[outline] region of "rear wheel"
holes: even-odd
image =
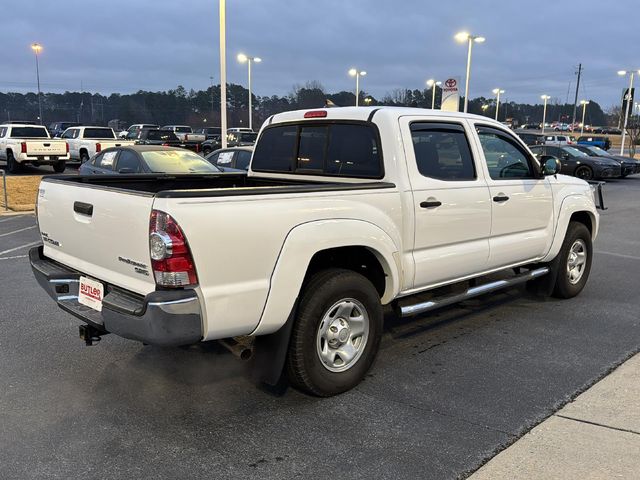
[[[286,364],[289,381],[294,387],[311,394],[324,397],[342,393],[356,386],[366,374],[375,359],[382,333],[383,314],[377,290],[367,278],[353,271],[341,269],[328,269],[314,275],[304,289],[292,332]]]
[[[56,173],[63,173],[66,167],[66,162],[64,161],[58,161],[52,165],[53,169]]]
[[[89,160],[89,156],[87,152],[87,151],[84,150],[80,152],[80,163],[82,164],[88,161]]]
[[[9,172],[14,174],[19,172],[21,168],[21,164],[16,161],[14,156],[12,152],[8,152],[7,155],[7,169]]]
[[[202,153],[205,157],[212,152],[212,149],[208,147],[204,147],[202,150]]]
[[[592,180],[594,176],[593,171],[590,167],[583,165],[576,169],[574,175],[578,178],[585,180]]]
[[[576,222],[570,222],[559,256],[557,277],[553,295],[560,298],[571,298],[579,294],[585,286],[589,276],[592,262],[592,245],[591,234],[587,227],[582,223]]]

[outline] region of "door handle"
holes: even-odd
[[[86,203],[78,201],[74,202],[74,212],[89,216],[92,216],[93,210],[93,206],[94,205]]]
[[[420,206],[423,208],[428,208],[426,209],[434,208],[438,207],[442,205],[442,202],[435,200],[433,201],[425,201],[420,203]]]
[[[505,202],[509,200],[509,197],[503,194],[501,194],[493,197],[493,201],[496,202],[500,203]]]

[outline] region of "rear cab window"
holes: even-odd
[[[29,126],[27,127],[12,127],[11,132],[11,137],[18,138],[49,138],[48,130],[44,127]]]
[[[84,131],[83,137],[87,139],[115,139],[115,136],[111,128],[85,128]]]
[[[253,154],[252,171],[270,173],[292,173],[296,174],[379,179],[384,176],[382,157],[378,132],[374,125],[366,122],[334,122],[311,121],[295,124],[284,124],[266,128],[262,133]]]

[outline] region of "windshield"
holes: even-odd
[[[85,128],[84,133],[84,138],[91,139],[115,139],[115,136],[111,128]]]
[[[590,146],[588,147],[587,147],[590,151],[598,155],[599,156],[610,156],[610,154],[606,151],[596,146]]]
[[[141,152],[143,158],[151,171],[155,173],[211,173],[220,172],[220,169],[214,166],[200,156],[192,152],[184,150],[153,150]]]
[[[11,136],[15,138],[49,138],[48,132],[45,127],[13,127],[12,129]]]
[[[241,133],[240,136],[240,141],[245,142],[255,142],[257,138],[257,133],[250,132],[252,133]]]
[[[585,153],[575,148],[571,147],[563,147],[563,151],[575,157],[588,157],[588,154]]]

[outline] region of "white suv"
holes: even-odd
[[[544,141],[545,145],[561,146],[566,145],[571,145],[576,143],[575,137],[567,135],[546,135]]]

